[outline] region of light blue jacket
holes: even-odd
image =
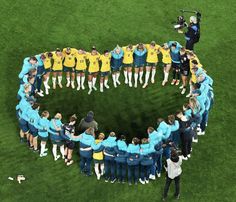
[[[29,61],[30,57],[26,57],[28,58],[25,58],[23,64],[22,69],[18,77],[21,79],[23,78],[25,74],[26,74],[32,69],[37,67],[37,64],[34,68],[30,62],[29,64]]]
[[[36,128],[40,127],[38,125],[38,123],[40,118],[39,111],[37,110],[33,110],[31,107],[30,110],[29,110],[27,115],[28,117],[28,123],[35,127]]]
[[[36,59],[37,57],[38,62],[38,66],[43,66],[44,64],[41,58],[41,54],[35,55]]]
[[[139,165],[140,157],[140,145],[129,144],[128,148],[127,149],[127,164],[130,166],[135,165]]]
[[[111,50],[111,54],[114,59],[120,59],[124,56],[124,52],[121,47],[120,49],[120,53],[118,54],[114,51],[118,48],[115,48],[112,52]]]
[[[160,129],[159,131],[154,130],[153,132],[149,134],[149,142],[155,146],[157,144],[162,141],[163,137],[164,139],[163,133]]]
[[[171,132],[175,132],[175,131],[179,130],[179,121],[177,120],[176,119],[174,123],[170,125],[171,131]]]
[[[164,121],[162,121],[159,125],[157,129],[158,132],[161,131],[163,132],[163,140],[167,140],[170,136],[171,132],[171,129],[169,125]]]
[[[170,53],[172,61],[172,62],[180,64],[180,54],[179,52],[182,47],[179,42],[175,41],[169,41],[168,44],[169,48],[170,48]],[[170,46],[174,43],[178,44],[177,45],[175,50],[173,52],[170,47],[172,47]]]
[[[43,117],[44,118],[40,118],[37,124],[38,128],[38,135],[42,137],[48,137],[49,132],[56,135],[58,133],[53,132],[55,131],[50,130],[50,122],[47,118]]]

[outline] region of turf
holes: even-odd
[[[184,43],[183,36],[173,31],[171,23],[179,14],[178,9],[186,8],[191,9],[198,9],[203,13],[202,24],[202,34],[201,41],[196,47],[197,54],[210,75],[214,78],[215,104],[214,108],[211,112],[206,136],[200,138],[200,142],[193,147],[192,159],[183,164],[183,173],[181,181],[181,201],[234,201],[236,197],[235,192],[235,151],[234,147],[235,137],[235,83],[233,79],[235,60],[234,56],[235,42],[235,33],[233,28],[235,24],[235,11],[232,0],[181,1],[127,0],[114,1],[100,0],[37,1],[29,0],[14,1],[0,0],[1,6],[1,21],[0,65],[1,69],[0,102],[0,146],[1,150],[0,161],[0,201],[129,201],[160,201],[164,183],[164,177],[146,186],[139,185],[130,187],[126,185],[97,182],[96,177],[87,178],[79,174],[78,163],[67,169],[61,161],[53,162],[51,155],[43,159],[28,150],[25,145],[20,144],[18,138],[18,126],[15,116],[16,95],[19,83],[17,76],[21,68],[23,58],[30,55],[67,46],[81,47],[87,49],[94,45],[101,51],[105,49],[112,49],[116,44],[125,45],[130,43],[147,42],[155,40],[160,44],[171,39]],[[62,111],[65,121],[71,113],[76,113],[80,119],[90,109],[94,110],[100,129],[106,132],[113,130],[120,134],[127,134],[130,139],[133,135],[143,137],[147,126],[155,124],[156,118],[160,116],[165,117],[179,108],[186,100],[178,94],[178,89],[168,86],[162,90],[160,83],[162,76],[160,68],[157,75],[157,83],[144,91],[140,88],[135,90],[123,85],[117,89],[112,89],[102,94],[96,92],[89,97],[83,92],[77,92],[66,89],[59,90],[40,100],[43,109],[49,109],[52,115],[57,111]],[[20,185],[7,180],[7,176],[13,176],[22,173],[27,177],[27,181]],[[168,196],[171,201],[173,189]],[[75,160],[79,160],[75,154]]]

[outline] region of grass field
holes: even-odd
[[[161,44],[168,40],[177,40],[184,44],[183,36],[176,33],[172,28],[171,22],[179,15],[178,9],[199,9],[202,13],[202,35],[200,43],[196,45],[196,51],[202,63],[214,80],[215,104],[214,108],[211,112],[206,136],[200,138],[199,144],[194,144],[192,158],[183,165],[183,172],[181,184],[181,201],[223,202],[236,200],[235,153],[235,84],[233,76],[236,72],[234,51],[236,44],[234,27],[236,16],[232,0],[221,1],[217,0],[196,1],[126,0],[115,1],[101,0],[97,1],[93,0],[42,1],[24,0],[14,1],[0,0],[1,5],[0,54],[1,79],[0,92],[0,201],[98,201],[160,201],[164,183],[164,177],[146,186],[141,185],[133,186],[106,183],[102,181],[98,181],[93,177],[88,178],[79,174],[78,163],[68,168],[60,161],[54,162],[51,154],[41,160],[35,153],[28,150],[26,146],[19,143],[18,134],[18,124],[15,116],[16,94],[18,90],[19,82],[17,76],[21,68],[24,57],[66,46],[79,47],[88,49],[95,44],[100,51],[111,49],[117,44],[124,45],[131,43],[135,44],[141,41],[147,43],[154,39]],[[112,89],[102,94],[97,92],[88,97],[87,92],[78,92],[67,89],[58,90],[40,100],[43,109],[48,109],[53,115],[57,110],[61,111],[66,119],[73,113],[77,114],[79,118],[85,116],[87,111],[91,109],[95,112],[96,119],[99,123],[100,130],[107,132],[111,130],[128,135],[129,139],[135,135],[143,138],[147,126],[154,125],[157,117],[165,117],[170,113],[174,112],[187,100],[180,95],[178,89],[168,86],[163,89],[160,84],[162,77],[161,68],[157,74],[157,84],[149,86],[147,90],[140,89],[131,89],[124,85],[116,89]],[[8,176],[13,176],[23,173],[27,179],[22,185],[6,180]],[[173,189],[171,189],[169,196],[170,202],[172,197]],[[77,154],[73,159],[78,160]]]

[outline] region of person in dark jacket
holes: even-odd
[[[80,132],[84,132],[86,130],[91,127],[94,128],[95,131],[99,130],[98,129],[98,124],[94,119],[94,113],[93,111],[89,111],[86,116],[85,118],[82,118],[79,124],[78,128]]]

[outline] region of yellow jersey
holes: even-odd
[[[75,56],[76,60],[76,64],[75,69],[78,70],[85,70],[87,69],[86,58],[87,60],[86,56],[86,53],[81,54],[77,53],[76,54]]]
[[[64,59],[63,64],[65,67],[71,67],[71,68],[75,67],[75,55],[77,51],[75,48],[71,48],[71,51],[68,55],[66,52],[66,48],[64,48],[62,52],[63,54]]]
[[[195,60],[198,62],[198,67],[201,68],[202,68],[202,65],[196,55],[193,59],[190,59],[190,68],[191,76],[191,80],[193,83],[197,83],[197,78],[192,69],[193,67],[192,61]]]
[[[123,62],[125,64],[132,64],[133,62],[133,55],[134,49],[132,48],[131,50],[127,50],[127,45],[126,47],[122,47],[123,53],[124,51]]]
[[[57,71],[62,71],[63,69],[62,61],[63,59],[63,55],[57,55],[54,51],[53,53],[53,57],[52,55],[53,63],[52,70]]]
[[[150,44],[146,44],[145,46],[147,50],[147,55],[146,62],[151,63],[157,63],[158,61],[158,57],[157,55],[160,47],[159,45],[155,45],[154,49],[153,47],[152,49]]]
[[[162,62],[165,64],[171,64],[172,61],[171,60],[170,49],[167,49],[167,50],[163,48],[160,48],[160,52],[162,53]]]
[[[45,53],[44,54],[46,58],[43,60],[45,70],[46,69],[48,69],[52,67],[52,59],[48,57],[48,53],[47,52]]]
[[[94,73],[99,71],[99,62],[100,54],[98,53],[94,55],[90,54],[92,53],[87,53],[87,54],[86,56],[89,62],[89,66],[88,70],[90,73]]]
[[[93,159],[96,160],[103,160],[104,156],[103,157],[103,152],[101,151],[102,152],[100,152],[95,153],[94,151],[93,155]],[[103,140],[96,139],[95,142],[97,144],[101,142]]]
[[[99,60],[100,60],[102,64],[101,63],[101,67],[100,71],[103,72],[107,72],[111,70],[110,62],[111,58],[111,54],[110,52],[108,56],[102,55],[100,56]]]

